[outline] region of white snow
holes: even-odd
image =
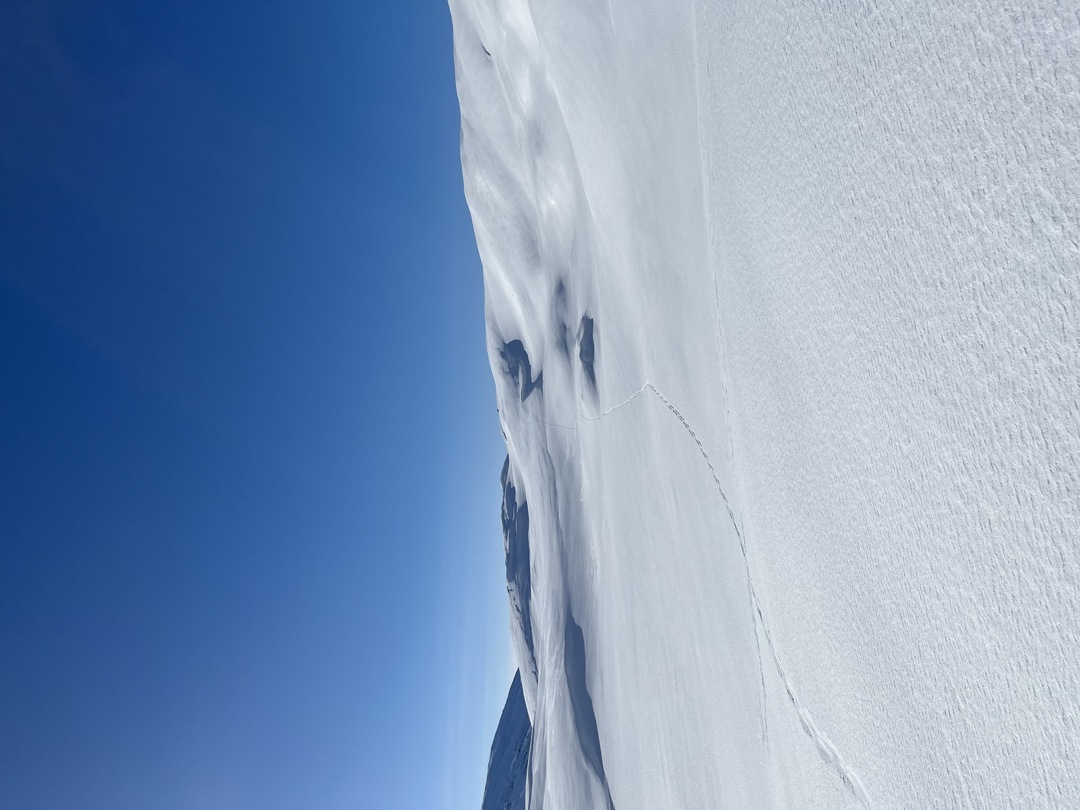
[[[528,503],[528,577],[514,573],[515,642],[533,733],[528,794],[530,808],[1080,806],[1080,211],[1080,14],[1074,4],[1035,1],[1007,9],[987,0],[923,3],[666,3],[659,0],[453,0],[464,179],[485,274],[489,342],[516,506]]]

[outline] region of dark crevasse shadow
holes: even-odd
[[[531,582],[529,532],[529,514],[528,503],[523,499],[520,506],[517,501],[517,493],[509,474],[510,459],[508,455],[502,468],[501,479],[503,491],[502,517],[507,587],[512,612],[520,624],[527,649],[531,660],[526,663],[532,667],[531,676],[536,679],[536,667],[531,616]]]
[[[566,322],[567,296],[565,281],[561,280],[557,284],[553,298],[553,322],[557,339],[557,345],[560,352],[566,360],[570,360],[570,345],[569,328]]]
[[[609,810],[614,810],[604,767],[597,723],[592,699],[587,686],[586,657],[585,639],[581,628],[568,613],[565,629],[564,650],[565,674],[578,737],[585,760],[604,787]]]
[[[586,315],[582,317],[579,329],[579,359],[594,394],[596,393],[597,387],[595,369],[595,349],[594,322],[592,318]]]
[[[503,344],[500,355],[506,367],[506,371],[518,386],[520,393],[520,398],[523,403],[534,390],[542,390],[542,371],[534,380],[532,376],[532,370],[528,354],[521,340],[516,339]]]

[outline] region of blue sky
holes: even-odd
[[[0,536],[0,806],[19,808],[417,808],[478,805],[490,733],[510,679],[498,515],[501,443],[484,347],[482,279],[462,194],[449,12],[441,0],[279,3],[16,2],[0,10]]]

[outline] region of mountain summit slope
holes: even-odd
[[[451,0],[462,127],[463,178],[484,270],[488,345],[507,450],[503,511],[513,636],[532,733],[525,801],[531,809],[1080,805],[1080,665],[1080,208],[1080,18],[1069,5],[1039,0],[1007,13],[990,1],[834,6],[791,0],[769,5],[646,0]]]
[[[516,673],[513,679],[493,741],[488,766],[488,772],[481,810],[524,810],[529,754],[531,742],[531,727],[522,689],[520,674]]]

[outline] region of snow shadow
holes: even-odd
[[[553,309],[554,329],[557,336],[557,344],[561,354],[568,362],[570,358],[570,345],[569,328],[566,322],[565,316],[567,308],[567,295],[565,281],[561,280],[556,285],[553,302]]]
[[[502,522],[504,542],[507,588],[513,614],[517,617],[530,659],[529,663],[535,676],[536,667],[531,614],[531,582],[529,532],[529,505],[524,499],[518,504],[516,490],[509,476],[509,456],[507,456],[501,472],[501,481],[503,489]]]
[[[531,366],[528,354],[521,340],[516,339],[503,344],[500,355],[505,365],[506,372],[515,382],[520,392],[520,398],[523,403],[534,390],[542,390],[542,372],[533,380]]]
[[[597,389],[595,370],[595,355],[594,322],[590,316],[586,315],[582,317],[579,329],[579,358],[594,395]]]
[[[592,699],[587,687],[586,656],[585,640],[581,627],[577,624],[572,615],[568,614],[565,627],[564,650],[564,661],[566,680],[578,738],[585,761],[604,787],[609,810],[614,810],[604,766],[597,723]]]

